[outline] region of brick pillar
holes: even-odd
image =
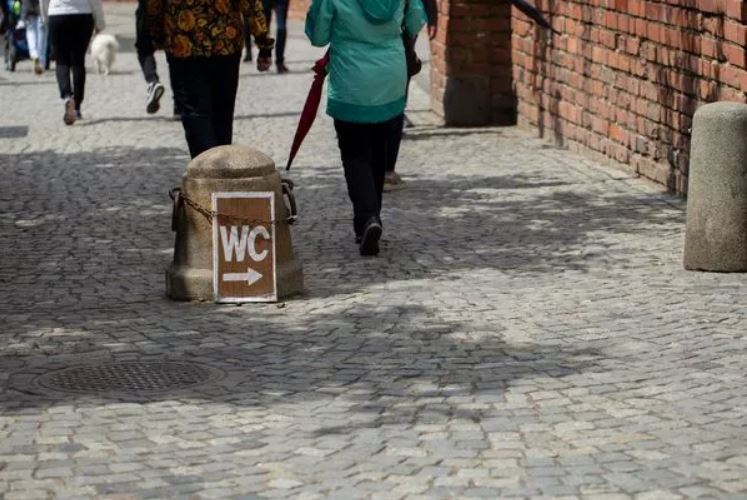
[[[439,0],[439,34],[433,45],[431,84],[432,105],[435,112],[443,116],[447,125],[464,126],[474,126],[492,124],[513,124],[516,120],[516,100],[512,83],[511,46],[511,8],[506,0]]]

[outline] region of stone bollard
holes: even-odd
[[[181,196],[209,210],[212,206],[212,193],[217,192],[242,192],[271,191],[275,193],[276,220],[280,221],[275,226],[276,252],[277,294],[279,299],[303,292],[303,273],[301,263],[294,257],[289,226],[285,221],[290,214],[284,202],[281,179],[271,158],[258,151],[244,146],[231,145],[216,147],[204,152],[190,162],[182,181]],[[212,222],[209,215],[183,203],[175,203],[173,228],[176,232],[174,258],[166,273],[167,297],[177,300],[212,300],[214,296],[213,281],[213,237]]]
[[[747,105],[731,102],[718,102],[701,106],[694,115],[688,187],[686,238],[684,256],[684,267],[689,270],[725,272],[747,272]]]

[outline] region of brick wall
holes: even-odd
[[[512,88],[511,55],[511,9],[506,0],[439,0],[439,28],[437,38],[431,43],[432,51],[431,89],[433,109],[443,116],[447,125],[482,125],[491,123],[506,124],[515,122],[515,98]]]
[[[564,36],[551,35],[538,29],[521,14],[514,10],[512,20],[513,33],[512,54],[515,89],[518,100],[518,121],[520,125],[538,129],[540,134],[578,149],[593,151],[630,166],[637,172],[680,192],[686,192],[688,157],[692,116],[699,104],[719,100],[746,102],[747,80],[747,3],[741,0],[538,0],[538,4]]]

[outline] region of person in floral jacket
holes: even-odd
[[[231,144],[235,101],[238,85],[240,59],[244,41],[243,28],[245,18],[255,39],[259,52],[257,67],[260,72],[270,68],[274,41],[269,37],[261,0],[146,0],[146,22],[156,47],[165,50],[169,62],[174,96],[182,111],[181,118],[192,159],[206,150],[219,145]]]

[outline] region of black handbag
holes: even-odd
[[[407,31],[404,19],[403,18],[402,33],[402,38],[404,47],[407,71],[408,79],[418,74],[422,69],[422,62],[415,50],[415,37],[409,34]],[[405,18],[407,14],[409,0],[405,0]]]
[[[404,46],[408,79],[418,74],[422,69],[422,62],[415,50],[415,38],[410,37],[408,33],[403,32],[402,37]]]

